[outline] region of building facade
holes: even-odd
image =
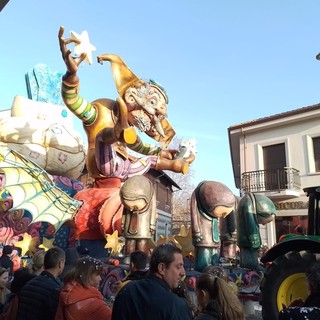
[[[270,247],[280,239],[281,235],[288,233],[306,233],[308,224],[308,198],[303,189],[309,187],[320,185],[320,104],[314,105],[267,117],[232,126],[228,128],[229,141],[235,185],[239,190],[240,196],[247,192],[260,193],[266,195],[274,202],[277,210],[275,222],[260,226],[262,241]]]
[[[157,205],[157,210],[156,231],[154,235],[154,241],[156,242],[160,235],[167,237],[172,234],[173,219],[172,221],[173,209],[173,194],[174,190],[180,190],[180,187],[163,171],[159,171],[154,169],[150,169],[145,176],[150,179],[153,183],[154,188],[156,193]]]

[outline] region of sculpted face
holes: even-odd
[[[147,210],[150,202],[154,194],[154,191],[150,180],[142,175],[138,175],[130,178],[125,181],[120,190],[120,196],[122,204],[131,212],[143,212]]]
[[[215,207],[212,213],[212,216],[218,218],[224,218],[230,214],[234,209],[234,207],[216,206],[218,207]]]
[[[130,123],[137,127],[141,131],[147,133],[150,137],[155,136],[159,134],[163,137],[165,137],[164,131],[161,125],[160,121],[166,117],[167,111],[167,107],[166,100],[163,94],[159,88],[153,85],[146,83],[145,85],[138,87],[129,87],[125,94],[125,100],[127,104],[128,108],[128,119]]]
[[[130,211],[135,212],[139,212],[143,210],[147,205],[147,202],[143,199],[139,199],[133,200],[123,199],[122,201],[124,206]]]

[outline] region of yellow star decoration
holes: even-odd
[[[242,274],[240,273],[236,275],[236,279],[235,284],[237,287],[241,287],[243,283],[242,276]]]
[[[178,236],[186,237],[188,232],[189,228],[186,228],[185,225],[181,225],[180,230]]]
[[[147,239],[147,246],[149,250],[153,250],[156,246],[157,244],[151,239]]]
[[[45,250],[46,251],[53,247],[54,247],[53,243],[55,239],[55,238],[48,239],[48,238],[43,237],[43,243],[39,245],[39,248],[41,248]]]
[[[96,51],[96,48],[90,43],[89,38],[87,31],[82,31],[81,35],[73,31],[70,31],[71,39],[76,40],[76,42],[74,50],[74,54],[77,55],[81,55],[82,53],[86,53],[86,57],[85,60],[88,64],[92,64],[92,51]]]
[[[182,249],[182,248],[180,244],[175,238],[174,236],[165,237],[162,235],[160,235],[158,239],[156,244],[157,246],[162,244],[169,243],[170,243],[178,247],[178,248]]]
[[[118,236],[118,230],[115,230],[112,235],[108,234],[105,235],[105,237],[107,241],[106,246],[105,244],[104,248],[111,248],[112,250],[110,254],[112,257],[112,255],[116,255],[120,253],[124,244],[124,242]]]
[[[23,238],[24,239],[13,244],[15,245],[13,246],[21,248],[21,258],[29,252],[31,255],[35,253],[36,251],[36,243],[38,242],[38,238],[36,237],[32,238],[28,233],[24,233]]]
[[[166,240],[168,239],[162,235],[159,235],[159,237],[156,243],[156,246],[160,246],[159,245],[167,243]]]
[[[190,226],[187,231],[187,232],[186,236],[175,236],[175,238],[182,248],[182,252],[183,256],[187,256],[192,255],[194,256],[194,247],[192,243],[192,232]]]
[[[158,239],[156,243],[156,246],[160,245],[165,243],[165,239],[167,239],[162,235],[160,234]]]
[[[130,273],[130,270],[124,270],[124,277],[122,278],[127,278]]]

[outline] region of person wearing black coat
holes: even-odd
[[[137,250],[130,253],[130,271],[128,275],[123,281],[130,280],[140,280],[146,277],[147,271],[147,266],[148,258],[146,253],[142,251],[138,250]]]
[[[143,279],[135,281],[131,281],[120,290],[116,297],[113,305],[112,320],[191,320],[192,316],[188,306],[184,299],[179,297],[171,291],[177,287],[181,279],[185,274],[183,263],[183,258],[181,250],[173,245],[169,244],[162,244],[155,248],[152,253],[150,261],[149,274]]]
[[[195,319],[198,320],[221,320],[223,319],[221,313],[217,310],[219,310],[219,308],[216,302],[217,301],[213,301],[206,305],[206,306],[204,309],[202,314],[198,315],[199,316]]]
[[[40,274],[26,283],[21,290],[19,299],[17,320],[54,320],[59,301],[59,296],[62,283],[59,278],[59,276],[62,272],[65,264],[65,252],[61,248],[53,247],[46,252],[44,259],[44,271]]]

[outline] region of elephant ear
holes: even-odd
[[[29,211],[32,216],[32,223],[39,222],[47,222],[53,225],[56,232],[65,221],[72,220],[82,202],[71,198],[68,194],[57,187],[46,171],[30,160],[26,158],[19,153],[6,147],[1,147],[0,152],[0,170],[5,176],[5,181],[2,186],[11,196],[13,200],[13,206],[11,210],[23,209]]]

